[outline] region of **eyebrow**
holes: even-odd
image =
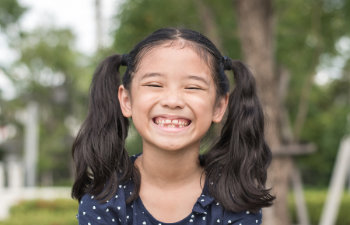
[[[185,78],[191,80],[195,80],[200,81],[206,84],[207,85],[209,85],[209,82],[205,79],[199,76],[195,75],[189,75]],[[140,79],[141,80],[152,77],[163,77],[164,75],[160,73],[147,73],[143,75]]]
[[[141,80],[152,77],[162,77],[163,75],[159,73],[147,73],[143,75],[140,79]]]
[[[190,75],[186,78],[188,79],[197,80],[202,82],[206,84],[207,85],[209,85],[209,82],[205,79],[199,76],[194,75]]]

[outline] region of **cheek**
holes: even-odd
[[[207,96],[206,98],[191,98],[191,102],[189,104],[192,109],[192,110],[196,115],[198,121],[201,125],[203,129],[209,129],[213,121],[214,109],[214,100],[216,99]]]
[[[206,94],[202,94],[204,95],[190,96],[188,97],[189,105],[196,106],[196,111],[199,111],[199,109],[204,110],[206,111],[202,111],[203,113],[210,114],[211,111],[213,111],[215,103],[215,95]]]
[[[154,93],[139,91],[141,92],[134,93],[133,98],[133,100],[131,104],[132,110],[132,114],[133,119],[134,117],[147,116],[148,113],[150,112],[151,108],[157,100],[159,95],[155,95]]]

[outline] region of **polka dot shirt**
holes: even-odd
[[[133,185],[131,182],[124,185],[119,185],[117,192],[114,197],[104,203],[99,203],[92,195],[86,194],[80,200],[77,218],[79,222],[79,225],[129,225],[217,225],[225,225],[229,224],[236,225],[256,225],[262,223],[262,215],[261,210],[257,213],[253,213],[249,211],[244,211],[239,213],[235,213],[224,210],[218,202],[208,194],[208,190],[205,186],[200,197],[199,197],[194,205],[191,213],[183,219],[174,223],[165,223],[157,220],[147,211],[140,198],[138,198],[130,204],[126,204],[126,200],[132,193]]]

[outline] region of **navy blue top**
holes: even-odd
[[[191,213],[183,219],[174,223],[166,223],[159,221],[152,216],[147,210],[139,197],[130,204],[126,204],[126,199],[132,194],[133,188],[133,183],[131,182],[124,185],[120,185],[114,197],[104,203],[99,203],[91,194],[86,194],[80,199],[79,210],[77,216],[80,225],[94,225],[99,224],[108,225],[112,225],[116,224],[121,225],[224,225],[228,224],[237,225],[256,225],[262,223],[262,215],[261,210],[256,214],[249,211],[245,211],[238,213],[231,212],[223,209],[219,203],[215,201],[215,199],[209,195],[206,185],[205,185],[201,194],[194,205]],[[132,157],[133,162],[137,157]]]

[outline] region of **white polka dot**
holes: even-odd
[[[206,200],[202,199],[201,198],[201,202],[204,202]]]
[[[91,223],[88,223],[88,225],[91,225]]]
[[[115,220],[116,219],[112,218],[112,222],[115,222]]]
[[[258,220],[256,220],[256,223],[258,223]]]
[[[246,211],[246,214],[250,214],[250,211]]]
[[[141,224],[145,225],[146,223],[146,221],[142,221],[144,222]]]
[[[158,225],[162,225],[160,222]]]
[[[119,188],[122,188],[122,185],[119,185]]]
[[[127,214],[126,219],[129,219],[129,215],[128,216]]]
[[[196,217],[192,214],[191,217],[192,218]]]
[[[109,212],[109,208],[108,209],[107,207],[106,212]]]
[[[220,223],[220,219],[217,219],[217,223]]]
[[[86,215],[86,212],[84,210],[83,215]]]
[[[124,184],[123,188],[126,189],[126,186]]]
[[[94,196],[92,194],[91,199],[94,199]]]
[[[207,213],[208,212],[204,212],[205,216]]]
[[[242,223],[238,224],[241,225],[242,225]]]
[[[230,220],[228,220],[228,223],[232,223],[232,221]]]
[[[122,208],[119,206],[117,206],[117,209],[120,210]]]
[[[191,219],[188,221],[192,223],[193,221],[193,219]]]
[[[96,208],[96,206],[94,206],[91,208],[95,210]]]
[[[118,198],[118,195],[116,195],[115,198]]]
[[[203,218],[202,216],[202,220],[206,220],[206,219],[205,215]]]
[[[216,204],[216,205],[220,205],[218,201]]]
[[[101,217],[99,216],[98,215],[97,220],[101,220]]]
[[[80,204],[83,204],[83,201],[80,201]]]

